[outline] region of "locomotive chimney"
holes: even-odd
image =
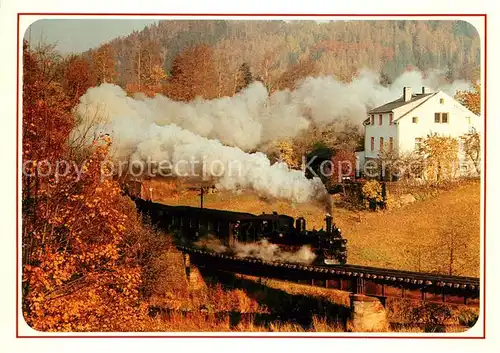
[[[332,231],[332,216],[329,214],[327,214],[325,218],[326,226],[326,232],[331,233]]]
[[[306,228],[306,222],[304,218],[302,217],[300,217],[296,219],[296,223],[295,225],[296,231],[300,232],[304,232]]]

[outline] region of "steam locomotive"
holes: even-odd
[[[182,234],[183,240],[192,243],[210,234],[218,238],[222,244],[232,249],[236,243],[252,243],[266,239],[269,243],[278,245],[282,249],[288,251],[297,251],[303,246],[308,245],[316,256],[315,260],[316,264],[345,264],[347,260],[347,240],[342,237],[340,229],[335,226],[330,215],[326,215],[325,222],[325,229],[306,231],[306,220],[302,217],[295,219],[287,215],[282,215],[277,213],[256,215],[248,213],[227,211],[197,207],[181,206],[170,206],[157,203],[137,197],[132,197],[139,212],[148,216],[152,223],[158,227],[173,233]]]

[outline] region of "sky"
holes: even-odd
[[[42,19],[31,24],[25,34],[24,38],[29,40],[30,36],[32,45],[36,45],[41,42],[48,44],[56,44],[56,50],[63,54],[75,53],[77,54],[85,51],[90,48],[94,48],[119,36],[125,36],[131,33],[135,30],[142,30],[146,26],[158,21],[159,20],[127,19]],[[330,22],[327,20],[316,20],[317,23]]]
[[[127,35],[131,33],[135,30],[142,30],[144,27],[158,21],[156,20],[128,19],[124,20],[118,19],[45,19],[37,21],[30,25],[25,34],[25,39],[29,39],[31,35],[31,42],[34,46],[41,41],[48,44],[56,44],[56,49],[63,54],[76,53],[80,53],[89,49],[96,47],[117,37]]]

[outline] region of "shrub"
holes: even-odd
[[[378,181],[374,180],[370,180],[365,183],[362,187],[362,194],[365,201],[365,205],[374,211],[377,207],[377,205],[384,201],[382,191],[382,185]]]

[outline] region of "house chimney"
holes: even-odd
[[[428,89],[426,87],[422,86],[422,94],[426,94],[429,93]]]
[[[411,88],[409,87],[404,87],[403,90],[403,96],[404,102],[407,102],[411,100],[412,96],[411,92]]]

